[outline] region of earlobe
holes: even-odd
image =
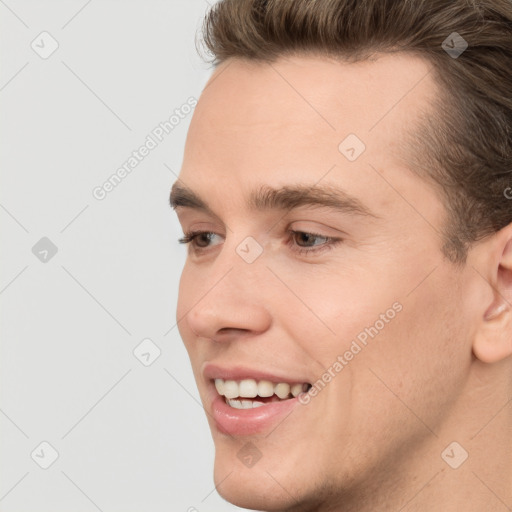
[[[475,336],[473,344],[473,354],[481,361],[487,363],[495,363],[512,355],[512,225],[509,225],[500,232],[496,238],[497,244],[494,248],[496,255],[491,271],[489,283],[493,289],[493,301],[487,308],[482,316],[479,329]]]

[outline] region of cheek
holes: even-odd
[[[350,314],[343,313],[338,324],[338,340],[317,350],[318,358],[329,368],[339,355],[350,354],[351,359],[319,396],[326,410],[330,411],[329,418],[321,419],[334,444],[340,437],[340,433],[350,441],[333,464],[345,465],[344,459],[355,461],[367,460],[376,465],[387,457],[399,457],[404,449],[432,436],[432,432],[439,432],[462,388],[471,362],[471,348],[468,342],[468,331],[458,309],[459,302],[455,292],[449,293],[441,287],[443,280],[439,275],[439,281],[434,280],[412,294],[399,297],[402,308],[388,323],[376,324],[380,314],[384,314],[393,294],[381,297],[382,301],[371,302],[371,293],[367,298],[367,307],[350,307]],[[368,333],[365,344],[359,341],[357,334]],[[354,341],[358,347],[354,349]]]
[[[369,343],[361,362],[366,366],[366,388],[381,397],[382,404],[402,416],[406,413],[406,405],[435,431],[440,422],[461,390],[471,363],[471,346],[468,328],[459,309],[460,299],[457,295],[457,284],[448,272],[444,277],[441,270],[438,275],[425,282],[412,293],[400,299],[404,309]],[[381,414],[386,413],[382,405]],[[445,286],[452,280],[452,286]]]
[[[341,263],[335,272],[330,268],[321,268],[311,267],[293,276],[293,268],[280,273],[293,292],[282,291],[278,300],[274,300],[274,316],[284,323],[291,338],[301,345],[325,367],[333,363],[339,355],[350,349],[353,340],[371,341],[368,330],[375,336],[375,331],[380,336],[400,314],[397,310],[402,308],[397,302],[400,296],[384,272],[376,278],[370,274],[346,268]]]
[[[419,273],[411,270],[409,275],[400,267],[402,274],[399,278],[392,273],[395,269],[380,268],[378,272],[337,272],[323,275],[317,268],[295,280],[293,290],[303,303],[293,298],[276,303],[275,316],[285,323],[290,336],[310,358],[318,378],[342,356],[345,361],[341,370],[339,365],[332,370],[339,376],[329,386],[337,397],[345,396],[345,389],[352,388],[351,407],[359,425],[370,409],[383,423],[395,421],[390,416],[402,418],[407,411],[403,401],[419,415],[436,424],[458,394],[471,362],[470,333],[459,308],[462,301],[460,285],[452,268],[439,266],[435,273],[422,282],[428,272]]]
[[[187,315],[193,307],[197,300],[196,296],[197,294],[196,290],[198,285],[198,280],[190,270],[187,262],[180,277],[176,313],[176,319],[179,332],[184,343],[188,351],[191,339],[194,335],[187,320]]]

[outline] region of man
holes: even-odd
[[[269,511],[512,511],[512,48],[512,3],[508,0],[358,0],[224,0],[213,7],[205,22],[204,40],[217,64],[196,108],[188,134],[182,170],[170,196],[190,248],[180,283],[177,317],[215,443],[215,484],[223,498],[241,507]]]

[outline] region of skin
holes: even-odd
[[[184,231],[201,230],[216,233],[204,251],[191,244],[180,283],[177,319],[206,411],[211,411],[207,383],[201,374],[204,362],[255,367],[276,373],[290,372],[312,383],[344,353],[357,335],[398,302],[403,308],[307,405],[299,405],[273,432],[235,437],[221,433],[207,414],[216,450],[214,480],[222,497],[241,507],[261,510],[320,511],[501,511],[512,506],[512,312],[512,224],[471,247],[466,264],[457,267],[443,256],[440,232],[447,218],[439,192],[409,169],[398,147],[422,109],[427,109],[437,90],[428,62],[404,53],[380,56],[353,65],[315,56],[294,56],[270,64],[231,59],[217,67],[199,100],[190,126],[179,183],[193,189],[210,207],[216,216],[188,207],[175,208]],[[322,208],[303,207],[290,211],[252,211],[247,203],[248,194],[262,185],[278,186],[332,184],[362,201],[376,216],[364,217]],[[332,249],[308,254],[297,253],[301,239],[289,237],[288,229],[342,238]],[[352,132],[366,144],[366,150],[352,163],[338,149],[339,143]],[[249,265],[236,252],[237,245],[250,235],[264,248],[260,257]],[[470,454],[461,466],[453,470],[440,455],[455,440]],[[251,469],[242,464],[236,454],[249,440],[257,446],[263,456]],[[329,245],[325,238],[316,238],[317,247]]]

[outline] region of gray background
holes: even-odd
[[[215,492],[212,476],[213,446],[185,351],[174,323],[178,282],[186,251],[176,243],[181,231],[168,202],[168,193],[180,169],[190,113],[101,201],[91,191],[105,182],[145,141],[148,135],[191,97],[198,98],[212,70],[196,53],[194,36],[209,5],[203,0],[132,1],[90,0],[42,1],[0,0],[0,32],[1,168],[0,209],[2,259],[0,281],[1,320],[0,387],[0,511],[5,512],[213,511],[240,510],[224,502]],[[60,46],[48,56],[54,42]],[[149,338],[137,353],[133,349]]]

